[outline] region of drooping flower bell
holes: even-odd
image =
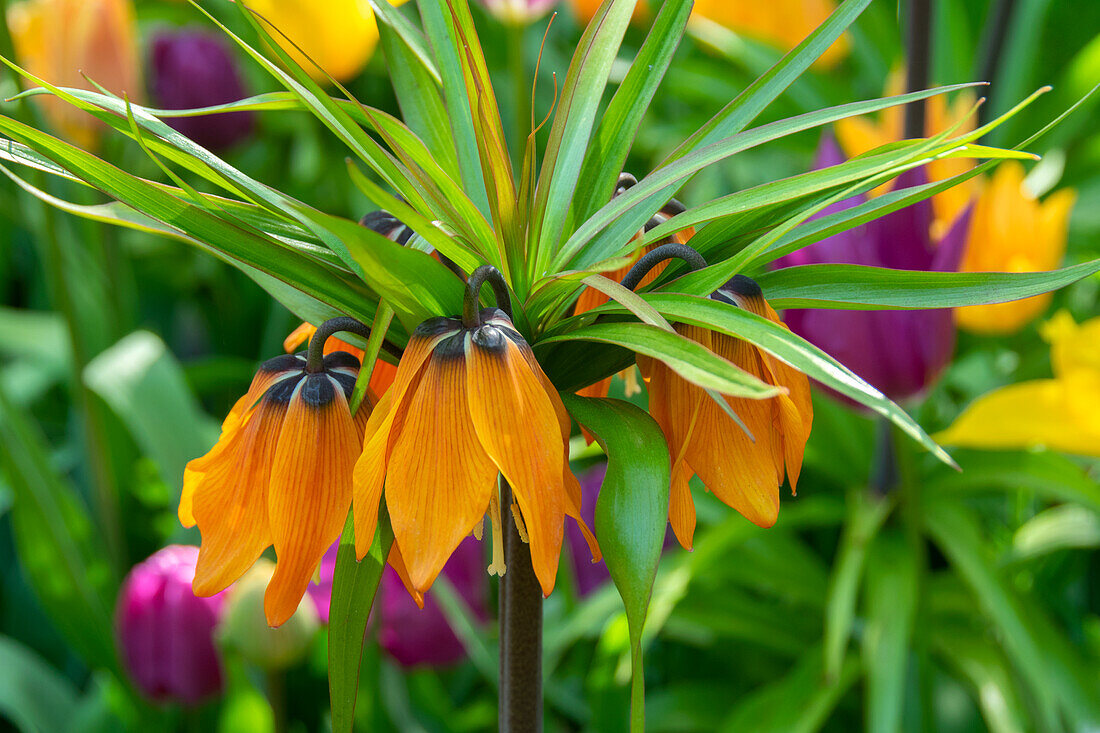
[[[521,535],[529,542],[534,570],[545,595],[553,590],[566,514],[580,521],[580,487],[568,468],[569,418],[559,397],[505,310],[510,308],[508,289],[497,269],[485,265],[474,272],[468,282],[462,318],[433,317],[416,328],[405,350],[394,382],[369,417],[363,452],[355,467],[355,533],[358,557],[363,558],[375,533],[379,504],[384,494],[395,537],[413,591],[425,593],[463,538],[472,532],[479,537],[486,512],[492,521],[494,550],[490,573],[504,573],[498,473],[510,484],[515,503],[502,509],[514,512]],[[478,292],[487,279],[492,286],[499,307],[479,310]],[[582,526],[596,556],[599,548],[587,527]]]
[[[1042,335],[1051,345],[1052,379],[1037,379],[1003,387],[978,398],[966,408],[946,430],[934,436],[937,441],[949,445],[990,449],[1019,449],[1039,447],[1087,456],[1100,456],[1100,316],[1078,324],[1067,311],[1060,311],[1041,328]]]
[[[660,241],[639,248],[632,254],[630,262],[619,269],[603,274],[611,280],[622,280],[641,257],[661,245],[671,243],[685,243],[696,234],[693,226],[672,234]],[[686,210],[684,205],[676,199],[670,199],[661,210],[646,223],[644,227],[635,234],[631,241],[638,241],[647,232]],[[578,315],[592,310],[608,302],[610,296],[595,288],[588,287],[582,291],[574,307],[574,314]],[[607,397],[610,388],[611,376],[578,390],[577,394],[584,397]],[[626,395],[631,396],[641,391],[634,378],[634,367],[632,366],[619,373],[626,383]],[[633,175],[623,172],[619,177],[613,197],[620,195],[638,182]],[[638,285],[643,286],[650,284],[658,277],[667,265],[667,260],[650,269]]]
[[[917,396],[930,386],[950,360],[955,342],[954,318],[951,309],[917,310],[789,310],[784,315],[790,329],[824,350],[895,401]],[[918,271],[956,271],[961,258],[970,216],[969,209],[959,215],[938,244],[933,244],[930,233],[933,214],[932,204],[926,199],[857,227],[839,233],[775,261],[777,267],[830,263],[854,264]],[[840,151],[829,138],[823,138],[816,167],[821,168],[844,161]],[[924,184],[924,171],[918,167],[899,176],[897,188]],[[852,207],[863,201],[861,196],[826,207],[821,216]]]
[[[1065,252],[1069,216],[1077,195],[1072,189],[1058,190],[1041,203],[1025,189],[1023,165],[1015,161],[1007,161],[999,165],[975,206],[960,270],[966,272],[1035,272],[1059,268]],[[1052,299],[1051,292],[1006,303],[962,307],[955,310],[957,324],[965,330],[983,334],[1005,334],[1017,331],[1045,311]]]
[[[810,434],[813,414],[808,381],[804,374],[748,342],[694,325],[674,324],[678,333],[704,346],[746,372],[784,391],[769,399],[758,400],[718,395],[712,396],[655,359],[639,355],[638,364],[649,388],[649,412],[665,434],[673,466],[669,510],[670,523],[680,544],[691,550],[696,516],[688,480],[697,474],[705,486],[719,499],[759,526],[771,527],[779,517],[779,488],[787,477],[794,492],[801,467],[805,444]],[[739,274],[710,296],[782,325],[781,320],[765,299],[756,282]],[[744,425],[739,425],[716,400],[723,399]]]
[[[198,597],[191,591],[199,549],[191,546],[171,545],[158,551],[130,570],[120,589],[115,618],[116,633],[124,664],[135,685],[152,700],[159,702],[176,702],[193,705],[220,693],[224,683],[221,655],[214,642],[215,629],[222,615],[223,599],[221,594],[206,598]]]
[[[293,614],[326,550],[340,534],[351,503],[351,473],[362,443],[365,410],[353,418],[349,406],[360,362],[347,352],[322,353],[322,346],[333,332],[345,330],[366,336],[367,328],[349,317],[326,321],[311,341],[308,354],[278,356],[262,364],[247,394],[238,401],[224,422],[218,443],[206,455],[191,461],[186,468],[178,518],[187,527],[197,525],[203,538],[194,583],[195,594],[210,595],[224,589],[248,570],[267,547],[274,544],[278,562],[264,599],[268,623],[277,627]]]
[[[385,570],[379,591],[380,596],[377,614],[379,644],[389,655],[404,667],[428,666],[441,667],[456,664],[465,657],[465,649],[444,614],[442,608],[432,594],[423,597],[423,608],[407,593],[402,580],[394,567]],[[477,620],[483,622],[488,619],[488,586],[481,544],[471,537],[466,537],[459,545],[445,564],[442,573]]]
[[[184,30],[158,33],[152,40],[150,86],[157,105],[164,109],[174,110],[210,107],[237,101],[247,96],[234,60],[221,37],[204,31]],[[253,129],[253,114],[247,110],[192,117],[169,117],[164,120],[172,127],[202,146],[212,150],[224,148],[247,137]]]
[[[407,244],[413,233],[409,227],[385,210],[377,210],[368,213],[360,219],[359,224],[368,228],[403,246]],[[396,366],[379,357],[376,361],[372,371],[369,386],[370,392],[375,399],[384,393],[392,383],[396,372]],[[304,343],[311,339],[318,328],[310,323],[304,322],[290,333],[283,342],[284,350],[288,353],[293,353]],[[363,350],[331,335],[323,347],[325,355],[339,351],[349,353],[362,362],[364,355]]]
[[[115,94],[137,101],[142,97],[142,90],[135,13],[130,0],[25,0],[9,5],[6,17],[18,61],[29,72],[58,86],[94,90],[85,76]],[[39,99],[52,126],[63,135],[86,149],[94,147],[102,124],[91,115],[52,95]]]

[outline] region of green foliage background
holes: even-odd
[[[899,435],[877,436],[875,422],[816,393],[815,422],[797,499],[784,498],[778,527],[762,531],[699,491],[696,551],[669,550],[661,563],[645,629],[648,731],[1081,731],[1100,721],[1100,492],[1095,461],[1048,453],[955,451],[959,475]],[[218,420],[247,385],[257,362],[276,353],[297,320],[243,273],[174,240],[61,215],[4,180],[0,184],[0,618],[0,714],[20,731],[263,730],[273,725],[262,676],[230,655],[228,694],[197,710],[151,707],[133,691],[118,664],[111,619],[118,582],[128,568],[168,542],[198,543],[174,518],[183,465],[212,442]],[[547,730],[625,731],[628,722],[630,642],[622,601],[610,586],[582,600],[563,581],[546,604]],[[1055,89],[993,132],[985,144],[1009,146],[1030,135],[1100,82],[1100,6],[1088,0],[1020,0],[988,97],[995,116],[1044,83]],[[469,641],[471,661],[447,670],[401,670],[368,636],[356,715],[359,730],[489,730],[495,725],[494,630],[482,627]],[[624,168],[647,173],[780,56],[775,50],[747,39],[712,45],[689,36],[674,55]],[[346,150],[307,113],[276,110],[259,115],[256,135],[225,155],[234,166],[319,209],[353,219],[374,208],[345,172]],[[754,125],[881,94],[888,73],[903,62],[897,5],[876,0],[850,29],[852,52],[837,68],[801,77]],[[1011,338],[960,337],[953,363],[926,398],[908,408],[927,433],[944,428],[971,399],[996,387],[1050,374],[1048,351],[1033,324]],[[1036,145],[1057,184],[1078,189],[1065,265],[1100,257],[1100,150],[1095,97]],[[820,133],[811,129],[735,156],[698,174],[678,196],[691,205],[807,170]],[[933,81],[949,85],[975,80],[990,2],[940,0],[935,28]],[[324,634],[308,659],[288,673],[290,729],[325,730],[329,724]],[[568,7],[547,35],[535,108],[548,110],[581,33]],[[515,113],[507,73],[508,30],[475,8],[474,17],[506,121]],[[382,52],[348,87],[359,100],[399,116]],[[880,497],[866,488],[875,444],[895,439],[903,481],[898,492]],[[106,137],[102,157],[137,176],[163,178],[138,145],[117,135]],[[161,26],[203,22],[186,4],[146,1],[137,5],[144,36]],[[1094,275],[1057,292],[1054,302],[1081,320],[1100,314]],[[86,188],[54,180],[47,190],[83,205],[103,202]],[[270,78],[241,58],[251,93],[276,91]],[[533,66],[544,23],[523,34],[524,57]],[[629,60],[646,36],[632,26],[619,57]],[[470,622],[459,603],[444,604],[457,625]],[[8,102],[4,115],[34,114],[23,102]],[[0,97],[17,92],[10,74],[0,81]]]

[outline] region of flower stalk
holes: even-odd
[[[542,730],[542,590],[533,569],[530,546],[521,539],[512,511],[503,511],[502,516],[504,528],[504,552],[507,571],[500,579],[499,603],[500,655],[499,729],[502,733],[537,732]],[[507,482],[502,479],[500,483],[502,506],[511,506],[513,499]]]
[[[687,263],[693,270],[704,269],[707,265],[705,259],[694,249],[687,245],[673,242],[655,248],[640,258],[637,263],[633,266],[621,282],[626,289],[634,290],[651,270],[661,263],[670,259],[680,259]]]

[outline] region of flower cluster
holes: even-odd
[[[394,533],[388,563],[418,605],[448,561],[471,536],[482,539],[487,516],[493,541],[489,574],[504,575],[503,529],[509,516],[530,550],[533,570],[544,595],[554,588],[567,516],[573,519],[594,563],[602,556],[591,526],[593,496],[586,498],[569,465],[570,417],[558,393],[512,319],[509,288],[495,268],[483,265],[468,276],[462,315],[427,319],[414,330],[402,350],[384,341],[388,353],[374,362],[362,409],[354,412],[363,349],[333,337],[343,331],[367,339],[370,330],[352,318],[331,319],[318,328],[305,323],[285,340],[288,352],[308,341],[308,351],[273,358],[261,366],[247,394],[234,406],[212,451],[188,464],[179,515],[185,526],[198,525],[203,540],[193,584],[198,595],[216,594],[240,577],[271,544],[277,555],[263,603],[268,622],[275,627],[291,618],[324,555],[352,510],[357,557],[364,557],[372,544],[383,503]],[[762,527],[775,523],[783,480],[795,485],[812,419],[806,376],[744,341],[693,326],[677,325],[677,331],[781,392],[771,400],[711,396],[657,360],[639,357],[639,366],[649,387],[651,413],[667,437],[674,472],[669,517],[677,538],[690,549],[695,520],[688,480],[694,473],[722,500]],[[690,228],[635,254],[636,263],[619,274],[631,288],[648,286],[666,268],[664,250],[684,251]],[[780,321],[752,280],[739,275],[711,297],[774,322]],[[375,212],[361,223],[401,244],[411,232],[387,213]],[[673,200],[636,237],[684,210]],[[585,290],[574,307],[577,313],[599,306],[600,298]],[[478,298],[483,285],[491,284],[497,307],[482,308]],[[606,395],[606,379],[584,392]],[[623,175],[619,193],[635,181]]]

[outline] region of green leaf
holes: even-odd
[[[928,495],[946,499],[965,493],[999,492],[1014,496],[1021,490],[1026,490],[1047,501],[1079,503],[1100,514],[1100,485],[1081,467],[1063,455],[1051,451],[1033,452],[961,450],[956,453],[962,472],[940,471],[927,480]]]
[[[536,271],[541,268],[545,257],[552,253],[563,236],[567,215],[581,171],[595,119],[609,75],[637,0],[607,0],[599,8],[585,30],[572,57],[555,113],[537,184],[529,234],[529,246],[536,246]],[[613,179],[619,175],[616,171],[611,174]]]
[[[898,270],[858,265],[834,264],[801,265],[762,273],[755,279],[768,296],[768,300],[776,309],[803,308],[863,310],[889,310],[946,308],[1013,301],[1056,290],[1100,272],[1100,258],[1049,272],[992,273],[988,272],[941,272]]]
[[[788,330],[785,326],[729,304],[706,298],[670,293],[645,293],[642,297],[671,321],[696,325],[749,341],[812,378],[862,404],[889,419],[946,464],[956,466],[950,456],[926,434],[923,429],[896,404],[826,353]],[[602,305],[600,310],[614,310]]]
[[[735,366],[699,344],[678,334],[645,323],[597,323],[560,335],[538,341],[539,345],[573,341],[595,341],[620,346],[662,361],[685,379],[701,387],[734,396],[762,399],[778,394],[778,390]]]
[[[841,35],[870,4],[870,0],[846,0],[832,13],[830,17],[765,73],[758,78],[675,150],[665,162],[671,162],[723,138],[740,132],[810,67]]]
[[[25,142],[72,173],[117,200],[222,253],[226,256],[290,284],[308,295],[361,319],[373,313],[375,305],[368,291],[312,257],[275,238],[231,224],[170,192],[179,190],[155,184],[136,177],[82,150],[11,119],[0,115],[0,130],[14,139]],[[323,214],[327,223],[341,220]]]
[[[332,588],[329,623],[328,670],[333,733],[351,733],[354,725],[354,712],[364,638],[367,622],[393,539],[388,514],[384,505],[380,507],[375,537],[367,555],[360,561],[356,561],[353,518],[350,512],[340,541]]]
[[[973,696],[980,708],[991,733],[1023,733],[1037,726],[1039,721],[1027,712],[1022,702],[1015,676],[1004,658],[1003,650],[967,629],[949,629],[943,624],[935,624],[930,630],[940,654],[949,661],[970,684]]]
[[[815,646],[807,650],[789,674],[741,698],[719,729],[724,733],[813,733],[821,728],[839,701],[858,677],[859,666],[854,657],[847,658],[837,679],[831,683],[824,681],[821,649]]]
[[[218,424],[202,412],[186,381],[182,368],[159,337],[147,331],[136,331],[95,357],[84,369],[84,382],[104,400],[121,419],[144,454],[156,461],[165,484],[174,488],[178,498],[186,462],[207,451],[218,438]]]
[[[845,104],[811,112],[766,124],[725,138],[656,169],[623,194],[612,199],[579,227],[560,249],[552,264],[552,269],[561,269],[566,266],[581,267],[615,255],[625,241],[645,223],[684,182],[697,172],[735,154],[785,136],[834,122],[840,119],[869,113],[890,107],[973,86],[964,84],[926,90],[898,96]]]
[[[589,399],[563,393],[562,398],[573,417],[596,437],[608,456],[607,472],[601,487],[596,509],[596,530],[608,570],[624,602],[630,634],[632,678],[631,707],[631,731],[641,733],[644,729],[644,681],[642,651],[642,635],[667,525],[670,477],[670,461],[661,429],[646,412],[624,401],[607,399]]]
[[[577,182],[572,214],[576,221],[584,221],[611,197],[619,174],[623,169],[643,118],[682,38],[693,4],[687,0],[671,0],[662,4],[642,46],[602,117],[589,145]]]
[[[0,463],[14,496],[11,512],[17,556],[31,585],[53,623],[72,647],[90,667],[105,667],[119,672],[113,637],[110,604],[115,584],[91,519],[72,486],[59,476],[50,463],[48,449],[44,439],[32,426],[25,415],[14,408],[5,394],[0,390]]]
[[[924,517],[928,530],[957,572],[971,588],[984,612],[998,628],[1004,647],[1035,694],[1048,700],[1054,699],[1077,728],[1089,728],[1100,724],[1100,686],[1078,651],[1058,630],[1050,619],[1023,598],[1017,595],[995,569],[988,544],[981,535],[976,521],[969,511],[957,502],[931,499],[924,507]]]
[[[1029,560],[1063,549],[1079,548],[1086,549],[1100,547],[1100,515],[1095,511],[1085,507],[1067,504],[1047,509],[1037,514],[1019,527],[1014,534],[1011,556],[1015,560]]]
[[[917,560],[905,539],[896,530],[877,536],[867,557],[866,588],[867,624],[864,631],[862,649],[867,681],[866,712],[866,730],[870,733],[893,733],[901,728],[907,669],[909,665],[909,642],[913,631],[917,600]]]
[[[861,486],[848,492],[848,514],[845,521],[836,560],[831,574],[826,602],[824,639],[825,671],[826,679],[836,679],[840,672],[854,624],[857,599],[869,545],[889,514],[894,502],[872,496]]]
[[[32,651],[13,639],[0,635],[0,714],[23,733],[39,733],[68,730],[75,714],[77,706],[77,692],[69,681]]]

